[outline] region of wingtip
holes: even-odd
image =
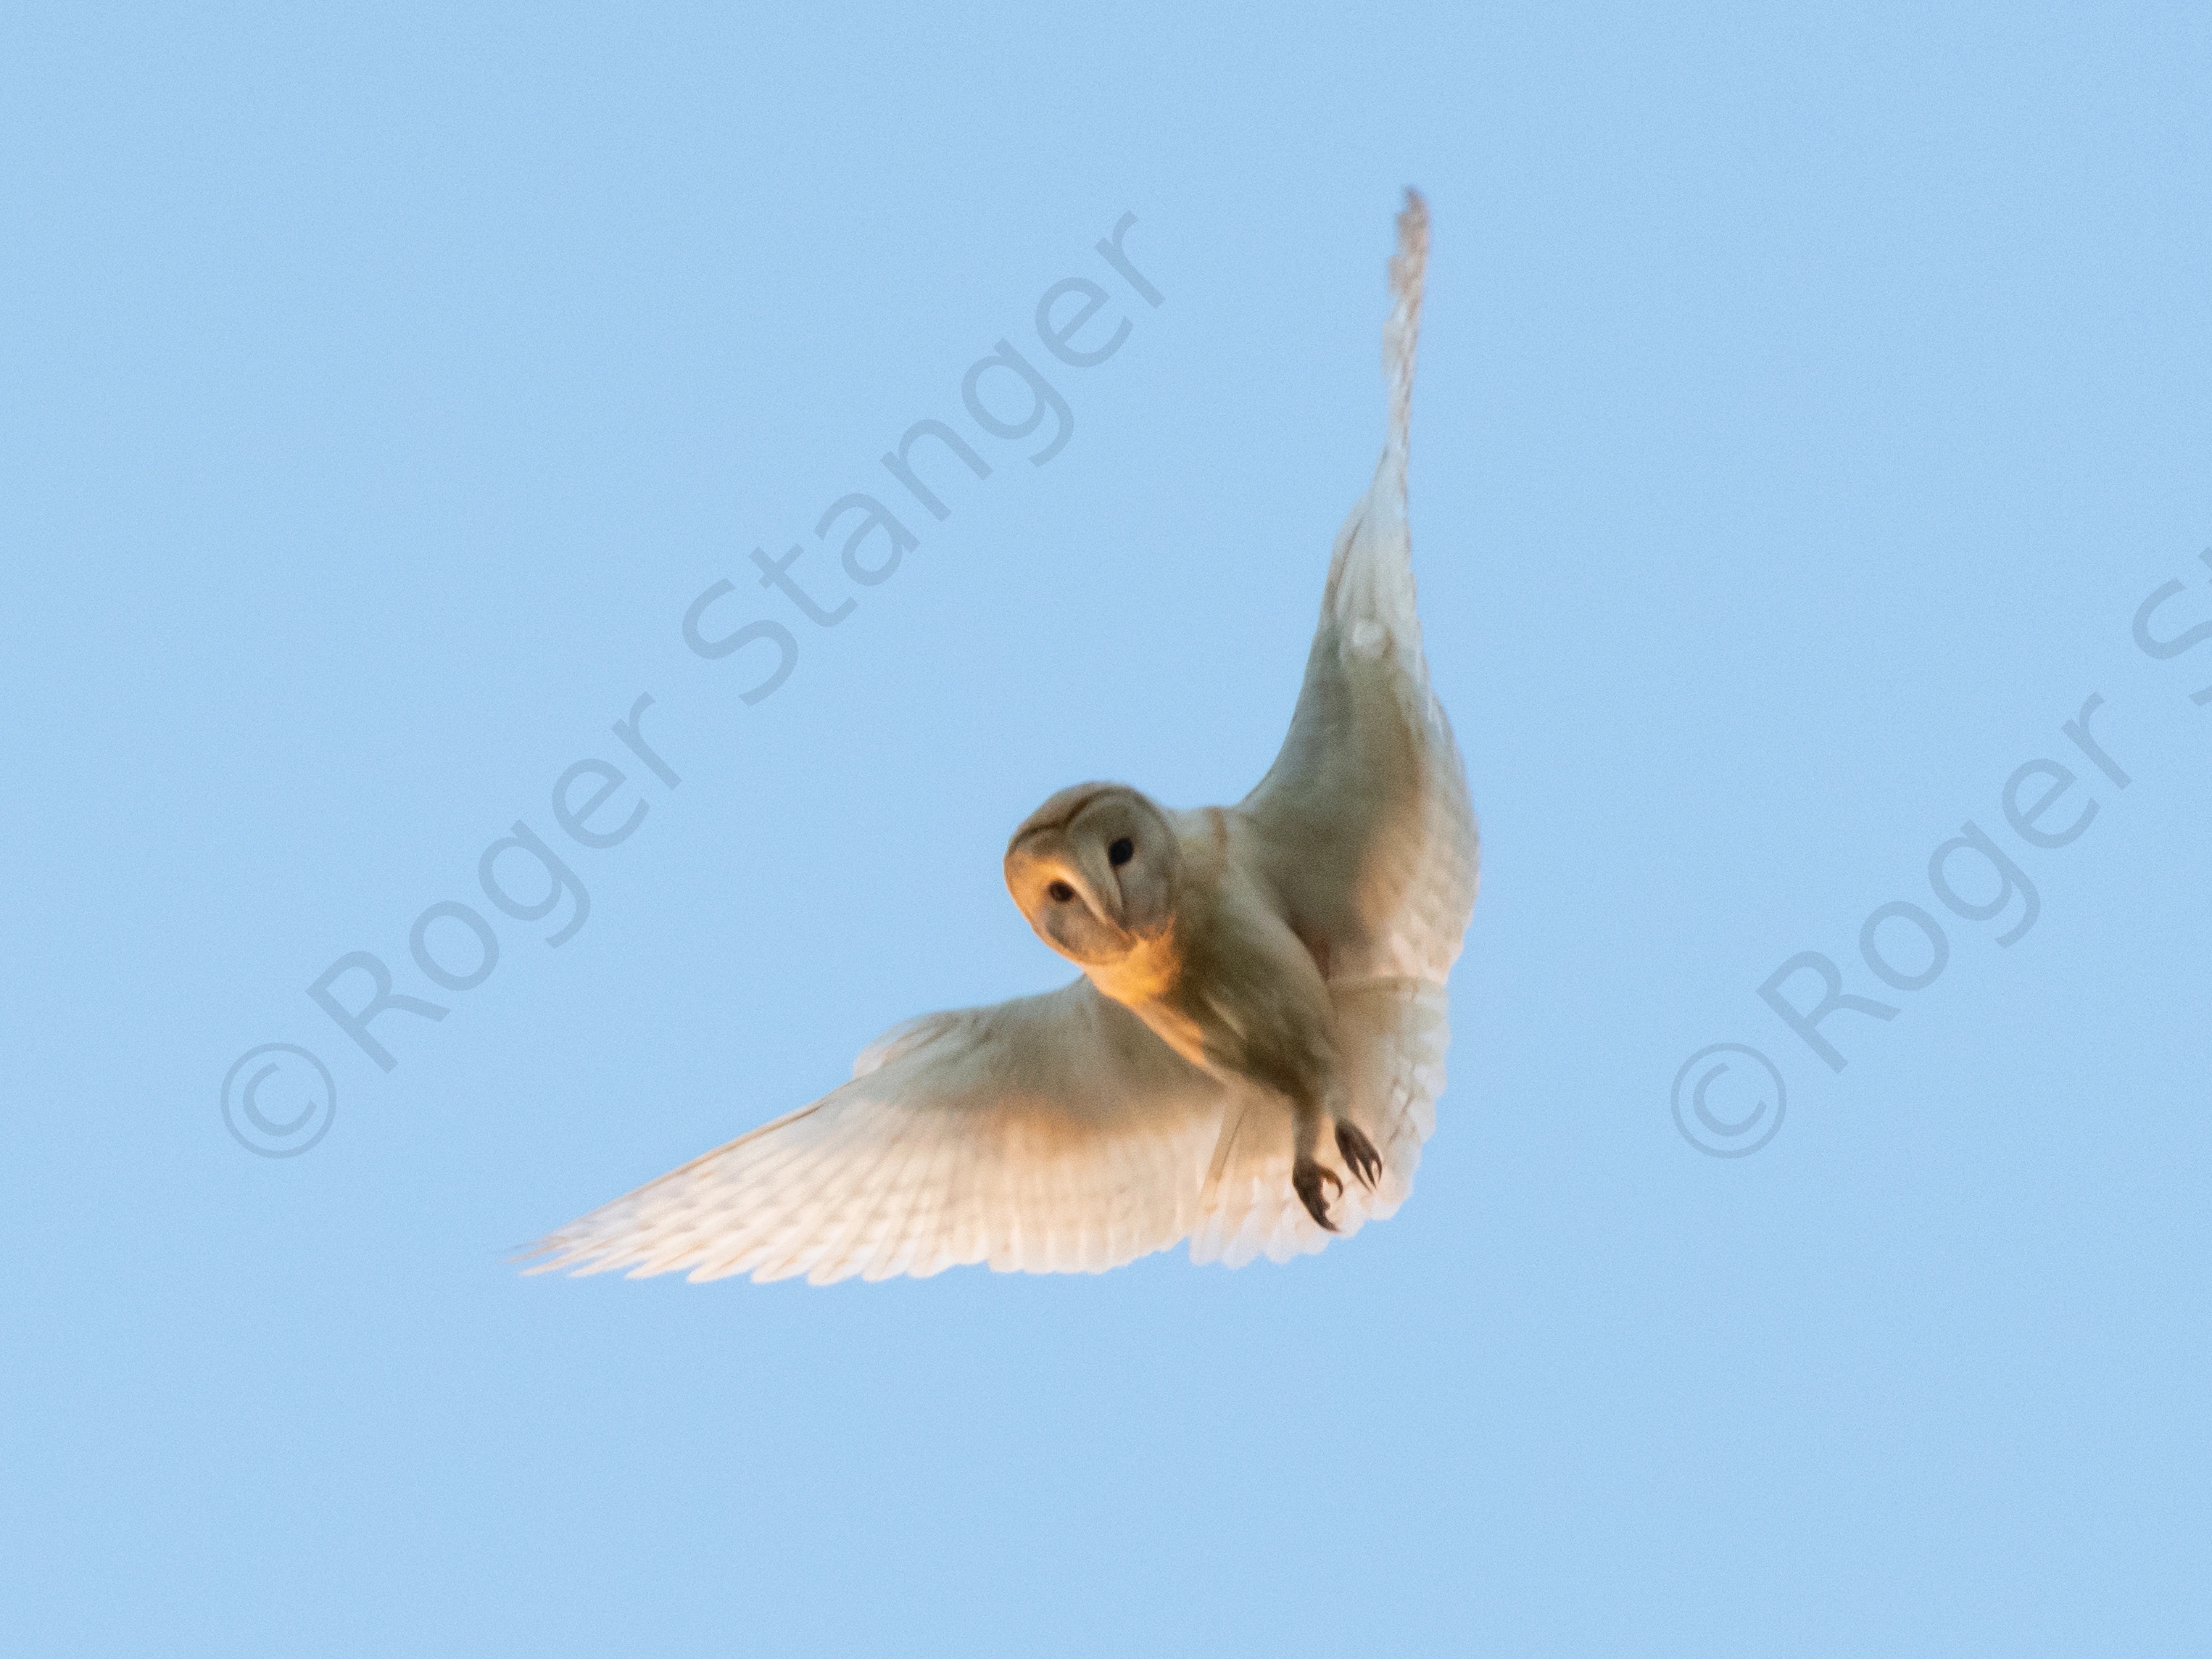
[[[561,1229],[526,1245],[514,1247],[502,1259],[505,1263],[514,1267],[520,1276],[532,1276],[551,1273],[576,1273],[592,1255],[568,1229]]]
[[[1429,241],[1430,219],[1428,205],[1418,188],[1406,186],[1404,204],[1396,218],[1397,245],[1390,264],[1391,287],[1395,296],[1410,300],[1418,307]]]
[[[533,1276],[557,1269],[564,1264],[565,1255],[556,1245],[547,1241],[540,1241],[535,1244],[514,1249],[502,1258],[504,1264],[513,1266],[520,1276]]]
[[[1418,189],[1408,185],[1396,223],[1397,246],[1388,266],[1393,305],[1384,331],[1384,364],[1389,392],[1389,449],[1393,454],[1402,455],[1407,447],[1410,423],[1410,402],[1429,241],[1428,205]]]
[[[1429,217],[1428,206],[1425,198],[1417,187],[1408,185],[1404,191],[1404,203],[1397,219],[1400,252],[1401,258],[1409,254],[1417,261],[1425,252]]]

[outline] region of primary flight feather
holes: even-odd
[[[1455,740],[1429,684],[1411,568],[1405,493],[1410,401],[1428,235],[1425,204],[1410,190],[1399,221],[1383,354],[1389,393],[1386,445],[1371,483],[1336,538],[1303,686],[1283,748],[1264,780],[1239,805],[1176,811],[1121,784],[1083,784],[1054,795],[1015,831],[1004,860],[1009,890],[1040,938],[1084,970],[1058,992],[908,1021],[869,1046],[843,1086],[557,1230],[532,1248],[537,1270],[688,1272],[691,1279],[926,1276],[961,1263],[1029,1272],[1102,1271],[1188,1238],[1195,1261],[1286,1260],[1394,1212],[1407,1194],[1442,1087],[1448,1033],[1445,987],[1476,897],[1478,837]]]

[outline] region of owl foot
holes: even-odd
[[[1354,1124],[1340,1120],[1335,1126],[1336,1144],[1347,1169],[1370,1191],[1375,1188],[1382,1169],[1382,1161],[1368,1136]]]
[[[1344,1183],[1333,1171],[1310,1158],[1300,1157],[1294,1163],[1291,1181],[1294,1191],[1316,1223],[1324,1230],[1332,1232],[1340,1231],[1327,1215],[1327,1200],[1321,1191],[1324,1181],[1340,1195]]]

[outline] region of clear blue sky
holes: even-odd
[[[0,678],[8,784],[0,1145],[0,1645],[12,1654],[2176,1654],[2202,1650],[2208,1589],[2208,1048],[2212,641],[2155,658],[2132,637],[2139,605],[2154,645],[2212,619],[2212,24],[2202,6],[1610,8],[1002,12],[385,8],[349,23],[256,9],[15,9],[0,52]],[[863,1044],[902,1017],[1060,982],[1000,886],[1006,834],[1054,788],[1107,775],[1185,806],[1241,796],[1286,723],[1333,533],[1380,445],[1382,263],[1402,185],[1430,196],[1436,234],[1414,428],[1412,511],[1428,644],[1485,824],[1485,889],[1453,989],[1451,1079],[1413,1201],[1346,1249],[1232,1274],[1166,1255],[1100,1279],[944,1278],[836,1290],[517,1278],[503,1251],[839,1081]],[[895,572],[856,582],[815,526],[918,419],[957,422],[992,472],[948,471]],[[269,1043],[312,1050],[337,1090],[327,1133],[298,1157],[256,1157],[225,1128],[225,1075]],[[1676,1073],[1713,1043],[1757,1049],[1788,1090],[1779,1130],[1748,1157],[1707,1157],[1676,1128]],[[591,909],[520,920],[485,902],[477,861],[519,822],[560,848]],[[992,437],[963,413],[962,377],[1006,339],[1055,387],[1073,429]],[[319,1009],[307,987],[356,951],[450,1013],[379,1018],[388,1073]],[[1830,1013],[1837,1072],[1759,994],[1802,952],[1895,1014]],[[409,953],[426,908],[473,900],[500,951],[480,984],[441,992]],[[1129,333],[1093,367],[1042,349],[1036,304],[1066,276],[1098,281]],[[779,617],[799,648],[790,678],[750,706],[773,637],[711,662],[684,646],[686,607],[728,580],[706,629]],[[1762,1139],[1772,1085],[1740,1054],[1705,1102],[1719,1151]],[[629,838],[586,848],[556,827],[556,781],[594,757],[629,776],[592,823]],[[748,555],[793,547],[828,629],[761,585]],[[263,1115],[291,1117],[313,1074],[278,1050]],[[640,697],[671,788],[610,733]],[[425,937],[455,979],[479,946],[450,910]],[[1121,219],[1155,307],[1092,251]],[[2096,696],[2089,729],[2125,787],[2060,731]],[[544,884],[514,851],[496,868],[523,909]],[[1817,963],[1776,994],[1811,1007]]]

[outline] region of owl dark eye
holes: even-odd
[[[1133,844],[1131,839],[1126,837],[1116,840],[1110,844],[1109,849],[1109,862],[1115,868],[1128,863],[1133,855]]]
[[[1063,881],[1054,881],[1048,888],[1048,896],[1056,902],[1066,902],[1075,896],[1074,890],[1070,884]]]

